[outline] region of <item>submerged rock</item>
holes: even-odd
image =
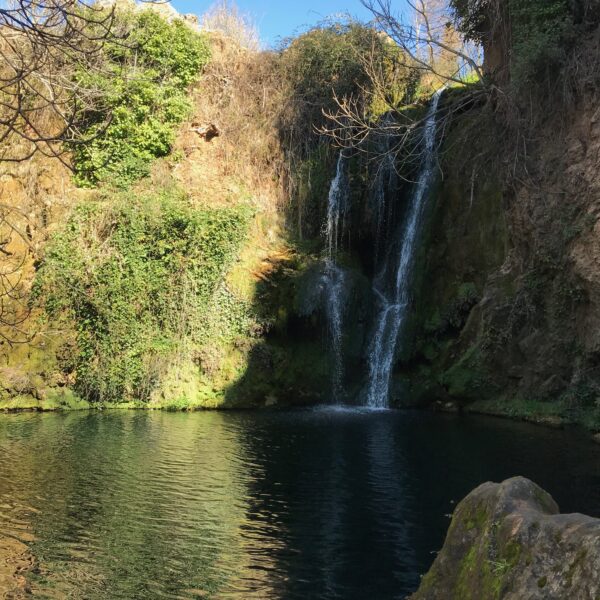
[[[531,481],[517,476],[500,484],[488,482],[475,489],[457,507],[444,545],[417,592],[411,596],[411,600],[564,600],[568,599],[593,600],[600,598],[600,520],[578,514],[559,514],[558,507],[551,496]]]

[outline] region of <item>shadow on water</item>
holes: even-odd
[[[0,415],[0,564],[30,566],[24,572],[33,597],[103,599],[164,598],[273,599],[401,599],[414,590],[442,543],[455,503],[478,484],[519,474],[531,478],[552,493],[564,511],[580,511],[600,517],[600,448],[570,433],[494,419],[393,411],[340,410],[332,407],[281,412],[181,413],[118,412],[39,415]]]

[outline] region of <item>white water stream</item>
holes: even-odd
[[[344,373],[342,348],[343,342],[343,314],[346,283],[346,273],[336,262],[339,243],[343,232],[349,197],[349,189],[347,177],[345,171],[345,159],[341,151],[337,163],[336,174],[331,183],[328,196],[327,219],[325,230],[328,253],[326,260],[324,278],[325,306],[329,336],[334,362],[332,377],[332,391],[334,403],[339,403],[343,392],[343,377]]]
[[[436,119],[438,105],[441,95],[440,91],[433,96],[424,128],[423,163],[408,206],[404,224],[400,231],[399,253],[388,253],[373,283],[373,288],[377,301],[377,313],[368,352],[368,361],[369,369],[366,396],[366,405],[371,408],[387,408],[389,400],[391,372],[398,343],[409,307],[411,287],[411,275],[415,252],[420,237],[424,212],[430,186],[435,173],[436,141],[437,126]]]

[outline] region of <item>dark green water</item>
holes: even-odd
[[[0,415],[0,585],[7,598],[15,581],[14,570],[20,570],[18,589],[28,589],[34,598],[123,599],[181,598],[256,599],[400,599],[413,590],[442,543],[454,503],[480,483],[519,474],[532,478],[552,493],[564,511],[579,511],[600,516],[600,448],[573,434],[499,420],[392,411],[368,413],[318,410],[276,413],[196,413],[192,414],[129,412]]]

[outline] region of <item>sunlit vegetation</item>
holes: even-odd
[[[49,317],[64,323],[76,332],[74,346],[66,351],[62,369],[76,374],[75,388],[83,398],[94,401],[146,400],[186,338],[195,337],[206,325],[206,315],[218,286],[245,239],[251,212],[247,206],[214,210],[193,208],[186,205],[184,196],[176,190],[165,190],[157,193],[141,193],[134,199],[124,195],[84,204],[78,207],[61,234],[56,236],[47,249],[45,260],[36,282],[36,294],[43,301]]]
[[[169,154],[175,138],[176,128],[189,114],[192,108],[188,93],[190,85],[197,80],[210,57],[208,42],[181,20],[167,21],[154,11],[147,10],[142,12],[117,14],[117,26],[123,31],[117,40],[105,45],[96,69],[77,72],[76,79],[78,84],[94,90],[99,98],[91,110],[83,108],[80,117],[83,138],[90,138],[92,142],[74,145],[74,163],[77,183],[88,186],[106,182],[123,187],[148,174],[152,159]]]
[[[468,398],[470,382],[488,381],[487,360],[514,335],[503,326],[488,329],[485,337],[454,353],[453,343],[486,293],[485,283],[523,222],[498,234],[510,186],[537,171],[529,168],[541,121],[549,121],[560,111],[540,110],[534,98],[547,107],[557,95],[565,98],[594,80],[594,62],[582,51],[579,71],[570,68],[578,34],[590,30],[597,16],[592,2],[546,2],[453,0],[450,7],[438,0],[416,6],[417,27],[397,21],[386,2],[366,2],[376,12],[370,24],[345,19],[324,21],[285,40],[274,50],[261,49],[254,23],[228,2],[219,2],[196,24],[155,9],[117,9],[113,29],[87,63],[68,63],[69,81],[88,95],[77,106],[77,129],[64,147],[80,188],[59,193],[39,210],[39,230],[33,232],[25,210],[9,237],[22,239],[28,273],[19,283],[19,298],[28,326],[16,341],[45,337],[30,356],[46,353],[52,360],[36,360],[35,375],[22,377],[23,351],[9,350],[13,359],[2,395],[24,401],[28,395],[41,403],[66,389],[93,403],[140,403],[178,408],[274,402],[288,391],[309,388],[306,397],[316,398],[327,378],[328,362],[321,360],[325,333],[318,289],[324,253],[323,228],[328,191],[340,147],[345,151],[351,191],[340,261],[354,279],[352,317],[366,329],[370,318],[357,299],[367,295],[372,260],[366,249],[376,234],[374,181],[388,151],[398,178],[392,196],[403,199],[421,165],[424,120],[433,92],[445,88],[436,116],[441,189],[452,185],[453,210],[479,222],[468,227],[471,253],[483,264],[462,275],[445,268],[454,288],[426,314],[415,311],[416,344],[405,356],[422,354],[426,362],[444,364],[434,375],[443,392]],[[570,227],[530,237],[535,243],[523,282],[536,281],[515,292],[513,317],[539,305],[550,283],[556,280],[557,294],[546,293],[564,313],[585,295],[560,279],[557,257],[585,226],[565,215]],[[573,398],[572,405],[592,406],[596,387]],[[499,173],[489,197],[478,189],[490,173]],[[359,368],[362,333],[348,334]],[[478,292],[463,297],[459,285],[474,281]],[[217,138],[210,142],[200,133],[213,126]],[[310,287],[311,309],[298,308]],[[477,249],[483,231],[489,232],[486,249]],[[444,233],[451,237],[460,229],[444,224]],[[397,356],[396,369],[410,368]],[[43,189],[33,180],[24,189]]]

